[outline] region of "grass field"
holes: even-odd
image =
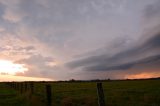
[[[19,92],[14,90],[15,89],[8,88],[4,83],[0,83],[0,106],[29,106],[30,105],[25,96],[20,95],[20,93]]]
[[[103,82],[103,86],[105,98],[106,106],[160,106],[160,80],[135,80],[131,81],[128,80],[124,81],[109,81]],[[96,82],[51,82],[53,83],[48,83],[46,84],[51,84],[52,88],[52,98],[53,106],[98,106],[98,100],[97,95]],[[31,98],[25,97],[28,96],[26,92],[22,94],[14,90],[9,88],[5,85],[4,84],[0,84],[0,106],[33,106],[37,104],[37,106],[45,106],[46,100],[46,94],[45,87],[46,83],[34,83],[34,93]]]

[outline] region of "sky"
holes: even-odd
[[[40,78],[54,80],[84,79],[108,79],[145,78],[160,77],[160,4],[160,0],[0,0],[0,72],[1,78],[5,79],[9,78],[10,75],[14,77],[12,80],[20,78],[26,80],[30,78]]]

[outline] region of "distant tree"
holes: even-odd
[[[68,81],[72,82],[75,82],[77,80],[74,79],[72,79]]]

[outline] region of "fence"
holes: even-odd
[[[34,95],[35,91],[34,90],[34,82],[7,82],[6,84],[11,88],[16,89],[14,90],[20,91],[21,94],[28,92],[29,92],[30,96]],[[97,89],[98,103],[99,106],[105,106],[104,92],[103,91],[102,83],[98,82],[100,83],[97,83]],[[46,106],[52,106],[52,101],[53,103],[52,98],[52,88],[51,84],[45,84],[45,88],[46,102]]]

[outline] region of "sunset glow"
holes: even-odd
[[[150,78],[159,77],[160,75],[160,73],[141,73],[139,74],[127,75],[126,74],[125,79],[141,79]]]
[[[5,81],[53,81],[53,79],[46,78],[42,78],[30,77],[19,76],[9,75],[0,75],[0,82]]]
[[[18,72],[24,73],[23,72],[28,70],[29,69],[25,68],[23,64],[18,64],[11,62],[13,61],[4,60],[0,60],[0,73],[3,74],[8,74],[13,75],[17,73]]]

